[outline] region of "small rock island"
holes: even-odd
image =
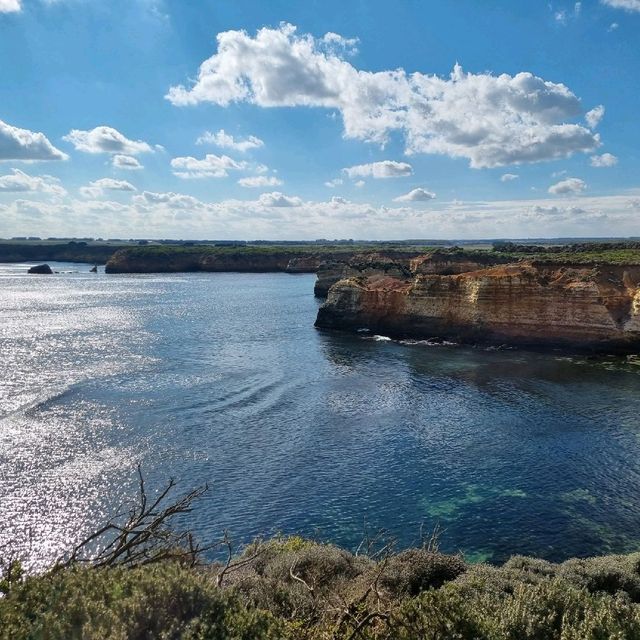
[[[41,265],[36,265],[29,268],[28,271],[29,274],[46,275],[53,274],[51,267],[47,264],[39,264]]]

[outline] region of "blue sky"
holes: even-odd
[[[430,2],[234,0],[0,0],[0,59],[5,60],[0,88],[0,236],[28,235],[51,236],[314,239],[319,237],[390,238],[455,238],[640,235],[640,129],[637,125],[640,97],[640,0],[586,0],[582,2],[434,1]]]

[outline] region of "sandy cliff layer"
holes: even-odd
[[[366,329],[395,337],[446,338],[466,342],[569,346],[579,348],[637,350],[640,346],[640,267],[619,265],[584,266],[526,262],[478,268],[475,264],[459,265],[461,273],[451,272],[451,266],[438,264],[428,259],[412,261],[410,277],[396,277],[384,272],[343,279],[331,287],[326,303],[320,309],[316,323],[318,327],[346,329]]]

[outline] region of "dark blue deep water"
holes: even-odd
[[[24,265],[0,265],[0,544],[11,539],[41,567],[135,495],[135,464],[141,461],[149,487],[158,488],[172,475],[184,490],[208,481],[211,490],[185,522],[204,540],[217,539],[226,527],[240,544],[259,534],[300,533],[354,547],[362,539],[364,527],[385,529],[405,546],[418,541],[421,522],[429,529],[438,521],[445,530],[440,542],[445,550],[462,550],[473,560],[501,561],[513,553],[536,554],[552,559],[640,549],[640,367],[631,360],[604,358],[593,360],[565,355],[410,344],[320,332],[312,328],[318,304],[312,295],[314,276],[275,274],[188,274],[137,276],[90,275],[87,266],[56,265],[63,273],[48,277],[26,276]]]

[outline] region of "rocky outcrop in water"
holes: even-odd
[[[527,345],[554,345],[580,348],[634,351],[640,349],[640,265],[599,265],[539,263],[532,261],[495,265],[480,265],[475,261],[445,261],[441,255],[433,255],[412,261],[408,276],[399,276],[387,270],[350,276],[331,286],[326,303],[319,310],[316,327],[355,330],[364,328],[393,337],[444,338],[462,342]]]
[[[51,267],[47,264],[37,265],[32,267],[28,269],[28,274],[33,274],[44,275],[53,274]]]

